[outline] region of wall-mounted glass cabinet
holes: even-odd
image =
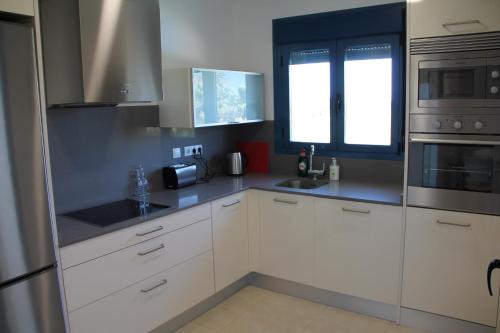
[[[263,74],[246,72],[195,68],[185,68],[181,69],[164,70],[164,100],[160,105],[160,127],[201,127],[264,121],[264,79]]]

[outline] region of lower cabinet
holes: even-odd
[[[486,275],[487,266],[491,260],[500,257],[500,217],[415,208],[410,207],[407,211],[407,218],[403,282],[402,305],[406,307],[496,327],[498,303],[498,288],[500,280],[497,274],[493,280],[494,297],[490,297],[487,290]]]
[[[268,275],[310,285],[313,285],[314,257],[314,201],[313,197],[261,191],[259,195],[260,215],[260,247],[259,272]]]
[[[70,312],[155,274],[212,249],[212,240],[211,221],[208,219],[183,228],[126,248],[69,268],[63,271],[67,305]]]
[[[249,273],[249,249],[248,226],[246,193],[243,192],[212,202],[213,247],[214,252],[215,286],[217,292]]]
[[[402,229],[402,207],[326,199],[315,199],[316,221],[316,259],[314,285],[319,288],[389,304],[397,304],[400,267],[400,260]]]
[[[213,261],[212,251],[203,254],[126,288],[84,307],[69,313],[70,328],[72,333],[117,333],[135,333],[148,332],[214,294]]]

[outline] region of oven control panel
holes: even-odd
[[[410,132],[415,133],[439,133],[462,134],[500,134],[500,116],[494,115],[418,115],[412,114],[410,117]]]

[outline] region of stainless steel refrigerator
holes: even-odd
[[[64,322],[56,268],[56,262],[53,245],[48,204],[38,87],[36,71],[33,28],[28,25],[0,21],[0,332],[5,333],[18,332],[27,333],[64,332]]]

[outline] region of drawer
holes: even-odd
[[[137,333],[148,332],[214,294],[213,261],[212,251],[199,256],[120,291],[89,305],[72,312],[69,315],[70,328],[72,333],[117,333]]]
[[[206,219],[211,217],[210,204],[205,204],[152,220],[140,224],[129,228],[124,229],[61,248],[60,252],[62,269],[64,269],[122,249],[156,237],[160,235]]]
[[[63,274],[68,311],[72,311],[157,273],[212,249],[212,235],[210,218],[203,221],[130,247],[64,270]]]

